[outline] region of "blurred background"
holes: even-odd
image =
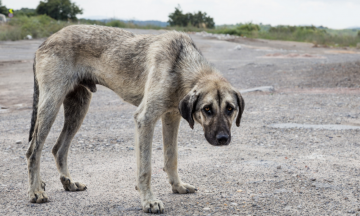
[[[102,25],[125,28],[156,29],[173,29],[181,31],[194,32],[205,31],[210,33],[235,35],[250,38],[256,38],[308,42],[313,43],[317,46],[342,47],[360,47],[360,1],[352,0],[260,0],[253,1],[235,0],[157,0],[142,0],[122,1],[108,0],[98,1],[92,0],[88,1],[82,0],[49,0],[45,1],[31,0],[0,0],[0,40],[16,40],[47,37],[64,27],[69,25],[80,24]]]

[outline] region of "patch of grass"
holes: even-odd
[[[350,31],[332,30],[330,34],[327,29],[321,29],[314,26],[282,26],[272,27],[267,30],[263,30],[260,28],[255,28],[250,25],[254,25],[250,23],[238,27],[217,29],[216,33],[233,35],[244,36],[251,38],[259,38],[273,40],[295,41],[304,42],[309,42],[318,45],[346,47],[356,47],[359,42],[360,44],[360,36],[353,33],[349,34],[348,32],[354,32]],[[338,31],[338,35],[334,32]]]
[[[121,21],[117,20],[113,20],[111,21],[106,23],[106,26],[114,27],[125,28],[127,27],[127,24]]]
[[[39,16],[35,16],[31,17],[25,16],[20,16],[16,18],[11,19],[8,24],[0,26],[0,40],[19,40],[24,39],[27,35],[31,35],[34,38],[38,38],[47,37],[54,33],[58,31],[70,23],[57,21],[45,15],[41,15]]]
[[[100,25],[124,28],[153,29],[160,30],[160,29],[181,31],[186,32],[198,32],[205,31],[211,33],[236,35],[241,36],[245,36],[249,38],[258,38],[274,40],[296,41],[313,43],[316,45],[320,45],[346,47],[355,47],[360,45],[360,31],[352,30],[336,30],[325,28],[317,28],[313,26],[302,27],[296,26],[281,26],[273,27],[269,25],[257,25],[252,23],[248,23],[235,25],[221,26],[214,29],[200,28],[189,25],[184,27],[176,26],[161,28],[163,27],[150,25],[144,26],[136,25],[131,22],[125,22],[117,20],[112,20],[106,23],[101,21],[81,19],[76,22],[71,22],[57,21],[46,15],[42,15],[38,16],[18,16],[5,25],[0,25],[0,40],[19,40],[24,39],[28,34],[35,38],[47,37],[66,26],[76,24],[81,24]]]

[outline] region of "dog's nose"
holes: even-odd
[[[218,134],[216,137],[217,140],[220,145],[224,145],[228,142],[229,138],[229,135],[225,134]]]

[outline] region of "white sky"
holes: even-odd
[[[104,18],[108,18],[115,17],[121,19],[152,20],[167,21],[169,13],[173,12],[175,7],[180,3],[183,12],[195,12],[200,10],[205,12],[212,17],[217,25],[224,24],[235,24],[241,22],[250,22],[277,25],[321,25],[337,29],[360,26],[360,0],[125,0],[121,1],[117,0],[71,0],[84,9],[84,13],[78,17],[91,18],[97,17]],[[9,8],[18,9],[24,7],[35,8],[38,4],[40,0],[4,0],[1,2]]]

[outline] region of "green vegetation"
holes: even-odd
[[[260,30],[260,26],[252,23],[250,23],[252,22],[241,25],[239,25],[234,28],[228,28],[226,27],[218,30],[218,33],[233,35],[244,36],[251,36],[255,34],[253,33],[258,33]]]
[[[37,16],[36,10],[34,9],[26,8],[22,8],[19,10],[14,10],[14,15],[17,16],[29,16],[27,17],[33,16]]]
[[[20,40],[27,36],[25,35],[30,35],[35,38],[47,37],[56,32],[62,28],[68,25],[68,23],[64,22],[57,21],[53,19],[46,15],[40,15],[38,16],[29,17],[25,16],[20,16],[16,19],[12,19],[7,25],[0,25],[0,40]]]
[[[69,0],[48,0],[46,1],[40,1],[40,2],[36,9],[36,13],[39,14],[45,14],[57,20],[62,20],[66,21],[70,19],[71,20],[77,20],[76,15],[78,14],[82,14],[83,10],[78,7],[75,3],[73,3]]]
[[[111,21],[107,23],[106,22],[106,26],[117,27],[121,28],[125,28],[127,27],[126,23],[123,22],[118,20],[113,20]]]
[[[6,14],[8,14],[8,10],[6,6],[2,5],[2,1],[0,0],[0,14],[8,15]]]
[[[169,24],[174,27],[176,26],[180,27],[193,26],[199,28],[207,28],[211,29],[215,27],[215,22],[214,24],[213,18],[209,17],[205,12],[198,11],[197,13],[191,14],[193,13],[189,13],[183,14],[179,5],[178,7],[176,7],[174,12],[169,15]]]
[[[141,26],[137,25],[132,22],[125,22],[118,20],[112,20],[108,22],[93,20],[81,19],[77,20],[75,15],[83,13],[81,9],[69,0],[50,0],[46,1],[41,1],[36,9],[22,8],[19,10],[14,10],[14,17],[6,25],[0,25],[0,40],[20,40],[29,35],[35,38],[47,37],[66,26],[74,24],[85,24],[109,26],[113,27],[124,28],[159,29],[193,32],[206,31],[210,33],[236,35],[251,38],[258,38],[274,40],[281,40],[307,42],[313,43],[318,46],[337,46],[342,47],[346,46],[355,47],[360,45],[360,31],[355,29],[334,30],[322,26],[318,27],[312,26],[277,26],[249,23],[240,23],[236,25],[229,25],[215,26],[213,19],[206,14],[200,11],[194,14],[188,13],[185,14],[181,11],[180,6],[176,7],[174,12],[169,15],[169,22],[170,26],[162,27],[150,25],[146,26]],[[2,5],[0,0],[0,13],[7,14],[9,9]]]
[[[358,36],[360,33],[351,29],[341,30],[337,30],[329,29],[324,27],[306,26],[278,26],[274,27],[267,25],[256,25],[252,23],[248,23],[244,24],[240,24],[235,26],[224,26],[217,28],[216,33],[225,34],[235,35],[240,36],[245,36],[249,38],[258,38],[274,40],[296,41],[303,42],[307,42],[314,43],[317,47],[318,45],[327,46],[347,46],[356,47],[359,42],[360,44],[360,36]]]

